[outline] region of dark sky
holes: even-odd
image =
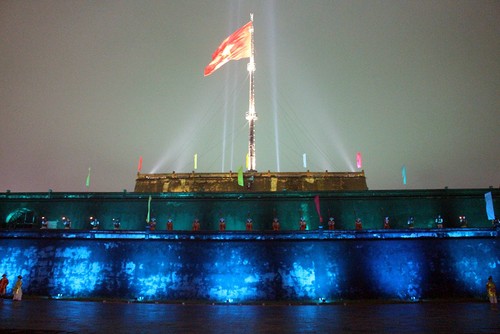
[[[276,0],[248,1],[213,0],[155,1],[0,1],[0,8],[0,192],[79,191],[84,191],[88,168],[92,167],[90,191],[133,191],[139,158],[143,155],[143,172],[190,172],[193,168],[193,154],[198,153],[198,172],[235,171],[246,162],[248,130],[244,116],[248,108],[247,59],[229,62],[207,78],[202,73],[221,41],[249,20],[249,13],[254,13],[256,65],[256,110],[259,117],[256,130],[257,170],[262,171],[304,171],[302,156],[307,154],[307,170],[356,171],[356,152],[361,152],[369,189],[477,188],[500,185],[500,1],[393,1]],[[406,165],[408,185],[402,184],[401,167]]]

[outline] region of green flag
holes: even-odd
[[[88,174],[86,180],[86,187],[89,188],[90,186],[90,181],[91,169],[89,166],[88,170]]]
[[[146,221],[148,224],[150,220],[150,214],[151,204],[151,200],[152,198],[150,194],[148,201],[148,209]]]
[[[244,186],[243,169],[243,168],[241,165],[240,168],[238,170],[238,185],[240,186]]]

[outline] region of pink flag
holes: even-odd
[[[314,200],[317,212],[320,219],[320,223],[324,222],[323,221],[320,211],[320,202],[319,195],[316,195],[314,198]]]
[[[357,168],[360,169],[362,168],[362,157],[360,152],[357,152],[356,158]]]

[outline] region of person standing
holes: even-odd
[[[334,217],[329,217],[328,224],[328,230],[335,230],[335,221]]]
[[[192,230],[195,231],[199,231],[200,229],[200,223],[198,218],[195,218],[192,225]]]
[[[251,218],[247,218],[246,225],[246,231],[252,231],[253,229],[253,220]]]
[[[168,231],[172,231],[173,229],[173,221],[170,217],[167,221],[167,222],[166,226]]]
[[[356,218],[355,223],[355,230],[362,230],[362,222],[360,218]]]
[[[6,274],[3,274],[2,277],[2,279],[0,279],[0,296],[4,296],[6,293],[6,288],[9,283],[9,281]]]
[[[307,224],[304,217],[300,217],[299,224],[299,230],[304,231],[307,229]]]
[[[280,226],[279,219],[276,217],[273,218],[272,227],[273,231],[278,231],[280,230]]]
[[[491,308],[492,309],[497,310],[497,304],[496,287],[494,282],[492,276],[489,276],[488,280],[486,284],[486,288],[488,297],[490,302]]]
[[[383,223],[383,227],[384,229],[388,229],[392,228],[390,226],[390,221],[388,216],[387,215],[384,219]]]
[[[19,275],[17,280],[14,286],[13,291],[13,300],[21,301],[22,297],[22,277],[23,276]]]
[[[224,218],[220,218],[219,223],[219,231],[225,231],[226,229],[226,225],[225,220]]]

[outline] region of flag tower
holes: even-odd
[[[249,166],[249,171],[256,171],[256,160],[255,137],[255,122],[258,118],[255,109],[255,100],[254,79],[254,75],[256,67],[254,60],[254,37],[253,18],[253,14],[250,14],[250,17],[252,24],[250,27],[250,59],[248,64],[247,69],[249,73],[249,109],[246,115],[246,119],[249,123],[249,142],[248,146]]]

